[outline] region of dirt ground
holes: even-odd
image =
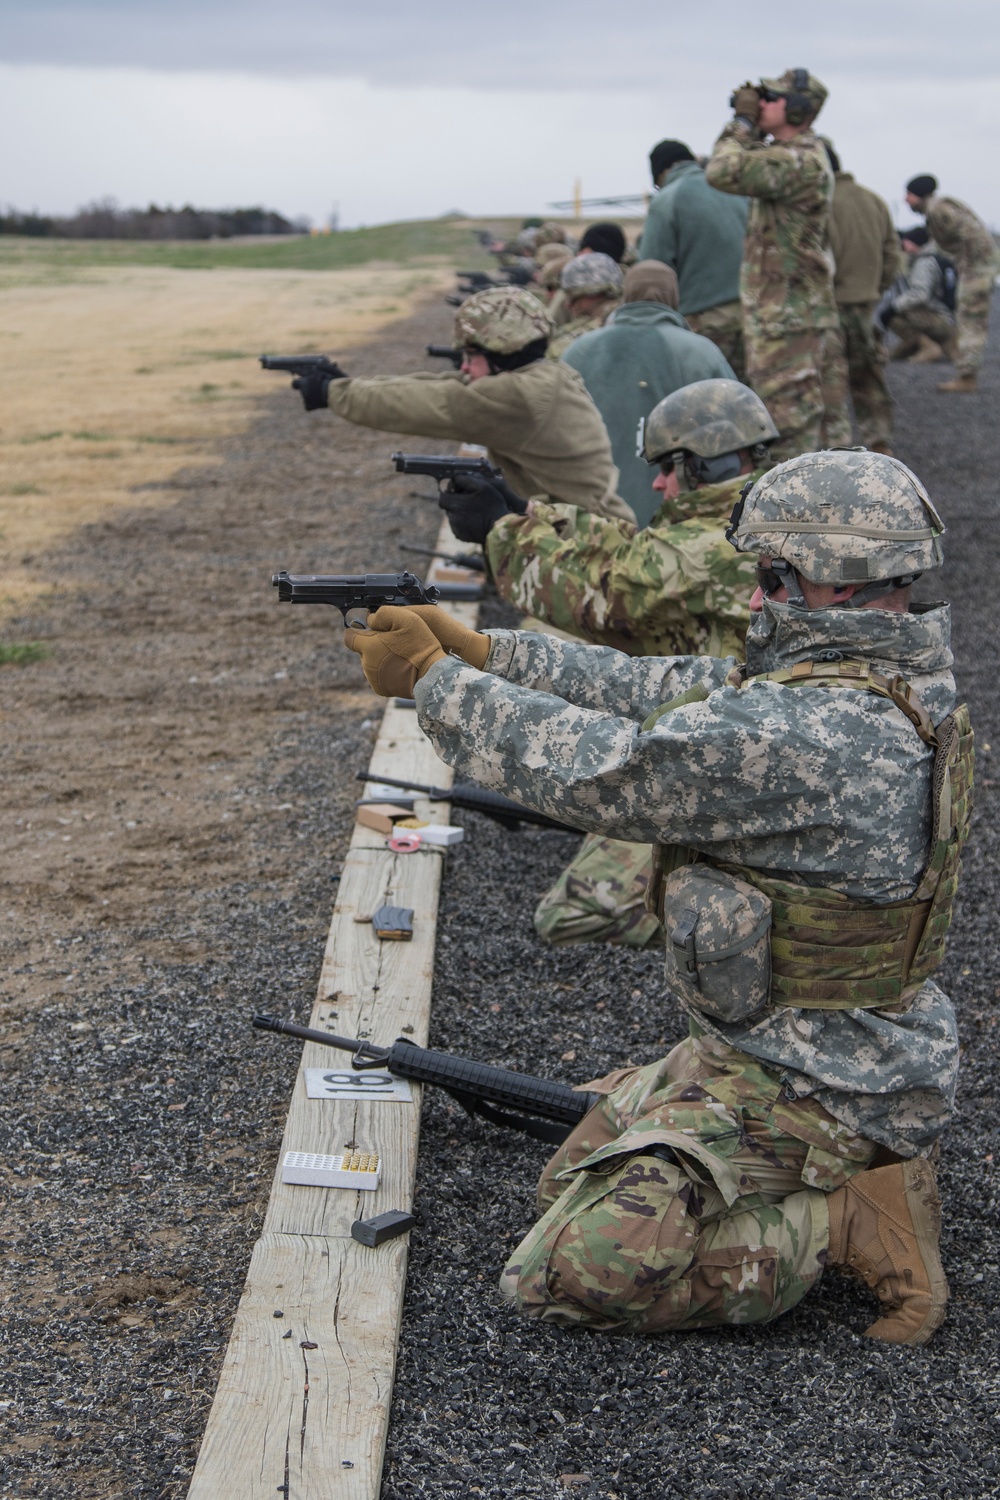
[[[49,583],[37,555],[54,540],[122,505],[158,508],[163,504],[162,486],[181,465],[218,463],[217,440],[245,426],[259,400],[263,381],[280,382],[282,376],[261,376],[256,357],[260,353],[331,352],[354,344],[406,313],[414,296],[452,283],[450,267],[365,266],[350,270],[316,271],[216,268],[63,266],[46,258],[44,244],[36,258],[0,263],[0,542],[4,558],[0,621],[25,600],[44,594]]]
[[[339,646],[340,618],[334,611],[279,609],[269,580],[274,569],[355,571],[411,565],[399,542],[433,543],[441,513],[387,462],[399,440],[305,412],[283,378],[262,376],[252,422],[244,433],[217,441],[210,465],[180,471],[133,506],[116,508],[37,555],[33,567],[52,589],[46,600],[8,622],[5,639],[44,642],[48,659],[0,672],[2,811],[2,1060],[9,1083],[0,1102],[6,1195],[0,1301],[7,1351],[0,1380],[0,1496],[176,1496],[185,1492],[274,1163],[260,1145],[277,1141],[296,1064],[296,1049],[271,1048],[265,1077],[249,1012],[292,995],[307,1007],[313,996],[340,864],[353,825],[354,771],[366,768],[378,712],[354,658]],[[449,337],[449,312],[438,297],[344,360],[355,374],[427,368],[422,345]]]

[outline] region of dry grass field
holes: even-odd
[[[179,467],[212,462],[218,438],[243,428],[255,398],[284,377],[263,374],[256,363],[259,352],[336,352],[406,314],[419,294],[452,284],[452,262],[439,255],[411,265],[385,263],[326,270],[218,266],[197,268],[90,261],[80,251],[70,260],[54,257],[46,242],[20,242],[21,254],[0,260],[0,552],[3,558],[0,621],[46,590],[48,582],[31,563],[46,545],[123,504],[163,504],[162,486]]]

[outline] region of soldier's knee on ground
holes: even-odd
[[[576,856],[538,905],[534,914],[534,928],[542,940],[555,945],[589,942],[601,942],[640,948],[662,944],[662,928],[656,917],[645,909],[644,901],[651,873],[652,857],[649,847],[590,835],[585,838]]]
[[[677,1166],[649,1155],[634,1155],[607,1171],[583,1171],[575,1178],[521,1244],[506,1266],[500,1281],[501,1292],[524,1313],[544,1321],[614,1330],[635,1326],[654,1301],[664,1328],[678,1325],[686,1315],[690,1295],[689,1284],[682,1278],[697,1242],[698,1227],[688,1208],[691,1184]]]

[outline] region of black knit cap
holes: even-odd
[[[922,225],[918,225],[910,228],[899,231],[900,240],[906,240],[919,246],[923,246],[927,244],[930,238],[930,233],[926,226]]]
[[[680,161],[691,161],[695,159],[689,147],[682,142],[668,139],[660,142],[652,148],[649,157],[652,176],[654,184],[665,170]]]
[[[608,255],[616,264],[620,263],[625,252],[627,242],[624,232],[618,224],[611,222],[601,222],[589,226],[580,239],[580,250],[586,249]]]
[[[906,186],[906,191],[920,198],[926,198],[930,196],[937,190],[938,184],[937,179],[929,174],[921,174],[910,180]]]

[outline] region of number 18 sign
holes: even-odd
[[[412,1094],[409,1082],[381,1071],[330,1070],[310,1067],[306,1072],[307,1096],[311,1099],[337,1099],[370,1100],[393,1102],[412,1102]]]

